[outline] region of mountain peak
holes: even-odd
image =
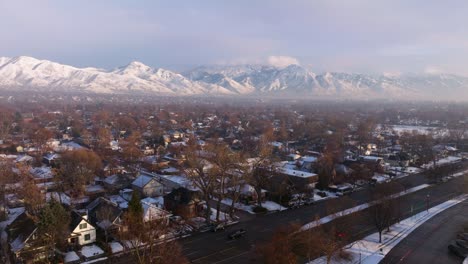
[[[132,61],[125,67],[128,68],[135,68],[150,67],[141,62],[137,61]]]

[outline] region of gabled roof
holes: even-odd
[[[111,223],[115,222],[115,221],[123,212],[116,203],[114,203],[107,199],[103,197],[99,197],[87,206],[89,220],[93,224],[100,225],[98,224],[104,220],[110,220]],[[109,219],[104,219],[104,216],[99,213],[102,209],[106,211],[106,215],[105,217]]]
[[[78,225],[84,220],[85,221],[89,224],[91,225],[88,220],[87,220],[79,213],[75,211],[72,211],[71,214],[71,219],[69,227],[71,232],[72,231],[75,230]]]
[[[142,188],[152,181],[152,180],[156,180],[155,178],[147,175],[139,175],[132,183],[132,185]]]
[[[16,218],[8,227],[9,242],[11,247],[12,252],[16,252],[21,251],[24,247],[26,243],[31,236],[38,229],[33,219],[25,212],[24,212]]]

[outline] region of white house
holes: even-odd
[[[82,215],[76,211],[72,211],[70,226],[70,235],[68,239],[68,242],[73,245],[78,245],[80,246],[93,243],[96,241],[96,230],[94,226],[88,221],[88,215]]]

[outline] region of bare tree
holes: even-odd
[[[147,221],[143,221],[143,209],[137,196],[133,196],[131,201],[129,203],[129,210],[125,213],[123,225],[126,227],[121,230],[120,235],[121,240],[125,241],[124,246],[127,251],[129,251],[134,258],[135,263],[143,264],[188,263],[187,259],[182,254],[180,246],[178,245],[176,241],[168,241],[165,237],[168,233],[168,222],[164,219],[150,219]]]
[[[208,162],[203,156],[202,158],[201,152],[197,150],[195,146],[191,146],[185,153],[185,161],[181,169],[182,169],[193,184],[201,193],[203,197],[206,202],[206,209],[205,214],[206,222],[210,224],[211,208],[211,202],[214,196],[214,192],[217,184],[216,174],[210,173],[210,169],[213,165]]]
[[[95,175],[102,169],[102,165],[100,157],[95,153],[89,150],[83,149],[66,152],[62,154],[60,165],[57,174],[57,179],[56,183],[61,191],[70,190],[73,196],[79,196],[84,193],[84,189],[86,184],[93,180]]]
[[[256,152],[258,157],[248,159],[249,166],[245,173],[248,183],[253,186],[257,195],[257,205],[262,208],[262,190],[269,184],[271,179],[277,171],[277,167],[274,161],[273,151],[272,147],[269,143],[269,139],[267,136],[263,136],[261,140],[258,142]]]
[[[377,230],[379,234],[379,242],[382,243],[382,233],[386,228],[388,229],[393,222],[399,215],[399,205],[398,200],[395,196],[395,192],[402,189],[401,185],[394,183],[390,183],[388,184],[380,184],[376,186],[372,193],[374,204],[369,209],[369,216]]]
[[[227,145],[223,144],[210,144],[205,150],[209,153],[207,159],[210,161],[211,165],[208,173],[213,175],[211,176],[216,179],[214,183],[215,184],[214,191],[214,197],[216,200],[216,221],[219,221],[221,207],[222,201],[227,195],[229,190],[230,190],[235,192],[237,186],[233,186],[233,183],[239,182],[235,179],[240,176],[237,172],[240,166],[240,155],[231,151]]]

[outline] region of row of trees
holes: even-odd
[[[201,150],[195,144],[191,144],[185,152],[185,161],[181,167],[187,176],[198,190],[200,190],[204,200],[207,202],[205,216],[210,223],[211,207],[212,200],[216,207],[216,221],[219,221],[222,202],[225,198],[231,198],[230,213],[231,217],[235,210],[235,204],[239,199],[241,190],[245,184],[250,184],[254,188],[257,195],[257,203],[261,208],[262,196],[261,198],[262,189],[267,186],[274,172],[274,160],[271,147],[266,140],[261,140],[258,144],[258,157],[249,159],[246,153],[233,152],[225,143],[213,143],[209,144]]]
[[[326,263],[332,263],[332,259],[337,258],[350,260],[350,255],[345,251],[351,246],[353,241],[361,234],[361,228],[363,224],[370,224],[379,232],[379,242],[382,243],[382,233],[385,229],[389,229],[391,225],[399,220],[401,216],[399,192],[403,191],[403,187],[399,184],[395,182],[379,185],[372,189],[370,196],[372,197],[373,201],[370,208],[348,215],[342,213],[345,208],[350,208],[356,205],[354,201],[348,197],[344,197],[340,199],[328,201],[326,207],[327,217],[333,218],[333,221],[323,224],[318,217],[312,222],[311,228],[305,229],[298,223],[291,223],[278,228],[270,239],[266,242],[256,245],[254,255],[254,262],[267,264],[296,263],[299,259],[310,261],[321,256],[325,257]]]

